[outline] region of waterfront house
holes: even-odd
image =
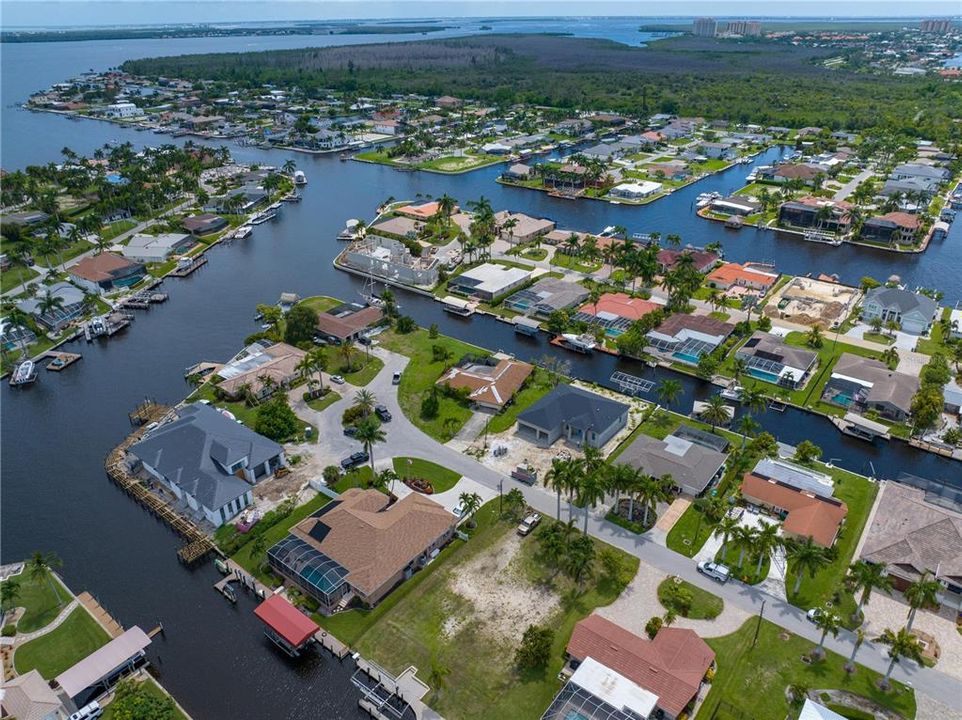
[[[515,163],[508,167],[502,175],[503,179],[511,181],[523,181],[527,180],[532,176],[533,170],[531,166],[521,163]]]
[[[616,336],[625,332],[633,322],[652,312],[660,309],[662,305],[640,298],[634,298],[624,293],[606,293],[601,295],[596,303],[585,303],[573,318],[575,322],[583,322],[604,328],[606,333],[612,336]]]
[[[898,422],[905,421],[911,412],[911,401],[920,386],[920,379],[916,376],[892,370],[886,364],[876,360],[848,353],[842,353],[832,370],[832,374],[822,393],[822,400],[860,412],[873,411],[886,419]]]
[[[708,287],[724,290],[728,290],[734,286],[755,290],[762,294],[768,291],[778,279],[778,274],[742,265],[738,263],[726,262],[721,265],[708,274],[705,281]]]
[[[620,673],[589,657],[580,662],[567,679],[565,684],[542,716],[542,720],[648,720],[654,717],[658,702],[658,696],[640,686]]]
[[[918,215],[897,211],[869,218],[863,224],[860,237],[865,240],[876,242],[907,244],[914,243],[919,239],[920,220]]]
[[[938,312],[938,304],[927,296],[905,290],[883,286],[871,289],[865,295],[862,307],[862,318],[866,323],[877,317],[884,322],[894,321],[899,324],[903,332],[919,335],[928,333]]]
[[[490,301],[508,294],[526,284],[530,279],[531,271],[521,268],[491,263],[485,263],[450,278],[448,282],[449,291],[478,298],[484,301]]]
[[[105,106],[104,113],[108,118],[121,119],[139,117],[143,115],[143,111],[132,102],[118,102]]]
[[[288,388],[299,374],[298,366],[306,355],[304,351],[285,343],[278,343],[266,345],[259,342],[248,346],[240,355],[218,369],[217,374],[222,380],[216,384],[226,397],[233,400],[245,400],[249,397],[259,400],[266,398],[275,390]],[[265,383],[265,378],[270,378],[271,382]]]
[[[186,253],[196,242],[190,234],[176,233],[165,233],[157,235],[142,234],[138,233],[133,236],[121,250],[122,255],[131,260],[143,262],[163,262],[172,255]]]
[[[852,207],[850,203],[811,196],[807,196],[798,199],[782,203],[779,207],[778,221],[781,226],[804,228],[815,228],[821,231],[846,234],[850,229],[851,223],[849,212]]]
[[[599,448],[603,446],[627,425],[629,406],[625,404],[568,384],[560,384],[517,416],[517,432],[519,436],[542,447],[550,447],[559,437],[576,446],[588,445]]]
[[[934,492],[930,493],[924,486],[916,487],[900,482],[882,481],[875,503],[868,520],[868,526],[854,554],[861,559],[884,566],[897,591],[902,592],[926,573],[937,578],[944,588],[938,598],[939,602],[957,611],[962,610],[962,554],[958,551],[962,544],[962,511],[958,505]]]
[[[134,285],[142,279],[146,272],[143,263],[130,260],[110,252],[106,252],[86,257],[66,270],[72,281],[91,294],[99,294],[129,287]]]
[[[712,351],[723,343],[734,330],[734,325],[709,316],[680,313],[674,313],[646,334],[649,344],[654,350],[675,360],[691,364],[697,364],[703,355]]]
[[[712,199],[710,203],[710,209],[714,212],[731,216],[737,216],[746,217],[758,213],[762,210],[762,204],[758,201],[743,195],[733,195],[730,196]]]
[[[690,711],[708,672],[715,662],[715,652],[693,630],[673,627],[662,627],[652,640],[638,636],[596,613],[576,623],[566,649],[569,665],[578,666],[589,658],[615,671],[657,697],[656,709],[660,717],[672,720]],[[561,714],[559,718],[571,717]]]
[[[517,291],[504,301],[505,307],[520,313],[533,315],[539,317],[547,317],[556,311],[571,308],[584,302],[589,296],[588,290],[581,284],[559,278],[546,277],[539,280],[531,287]]]
[[[890,175],[891,179],[895,180],[918,179],[940,183],[948,181],[951,177],[951,172],[945,168],[930,164],[913,162],[900,164],[894,168]]]
[[[3,717],[9,717],[18,720],[66,720],[68,713],[61,700],[35,668],[25,673],[4,681],[0,695],[0,706],[3,712]]]
[[[706,157],[713,159],[732,160],[736,155],[735,150],[731,144],[727,142],[703,142],[698,147],[700,153]]]
[[[438,503],[415,491],[398,500],[375,489],[351,488],[291,529],[290,534],[267,551],[268,563],[273,570],[319,602],[319,612],[328,615],[353,603],[369,608],[375,606],[397,586],[431,561],[452,538],[458,519]]]
[[[78,707],[82,707],[106,694],[122,679],[147,665],[146,650],[151,643],[150,637],[139,627],[133,626],[63,672],[56,676],[52,685]]]
[[[819,494],[811,489],[797,487],[782,480],[766,476],[758,469],[744,475],[741,487],[741,495],[746,502],[766,509],[783,517],[782,533],[786,538],[802,540],[808,538],[822,547],[830,547],[834,544],[847,513],[847,504],[830,496]]]
[[[403,284],[424,287],[434,287],[438,281],[438,274],[441,263],[437,256],[415,256],[405,243],[398,239],[386,237],[369,232],[360,240],[352,243],[340,257],[339,262],[345,266],[361,272]]]
[[[691,259],[691,267],[699,273],[704,273],[718,261],[719,257],[717,253],[694,247],[687,247],[682,249],[663,248],[657,252],[657,260],[660,272],[664,274],[676,268],[682,258],[687,257]]]
[[[372,224],[368,229],[368,232],[397,238],[415,240],[425,224],[409,217],[395,216],[389,217]]]
[[[481,408],[496,411],[503,409],[523,385],[534,369],[530,364],[506,357],[496,361],[472,360],[449,369],[437,380],[435,384],[458,390],[466,390],[468,401]]]
[[[790,182],[797,179],[806,185],[814,186],[816,177],[825,174],[823,170],[806,164],[782,164],[770,167],[758,169],[757,176],[760,181],[781,184]]]
[[[880,196],[885,197],[905,195],[911,195],[914,197],[920,193],[928,200],[938,189],[939,183],[935,180],[919,178],[908,178],[901,180],[887,179],[879,193]]]
[[[0,318],[0,344],[4,351],[23,351],[32,344],[37,341],[37,336],[31,328],[25,325],[14,325],[6,318]]]
[[[348,341],[356,341],[372,326],[381,321],[383,317],[383,311],[378,306],[367,306],[354,303],[344,303],[330,310],[318,314],[316,336],[326,341],[341,344]]]
[[[258,187],[251,185],[231,190],[224,195],[211,197],[204,207],[205,212],[218,213],[251,213],[257,208],[267,203],[269,199],[268,192]]]
[[[735,356],[746,363],[748,375],[757,379],[791,389],[798,389],[804,386],[817,364],[818,354],[809,350],[789,345],[782,338],[757,330],[736,352]]]
[[[609,195],[613,197],[633,201],[635,201],[651,197],[662,190],[662,184],[658,182],[648,181],[643,181],[639,182],[632,182],[622,183],[614,187],[609,191]]]
[[[619,462],[625,463],[656,477],[670,476],[677,490],[692,497],[700,496],[711,484],[723,475],[727,458],[724,449],[729,444],[724,439],[684,425],[682,430],[667,436],[663,440],[642,434],[619,455]]]
[[[522,213],[514,213],[502,211],[495,214],[495,223],[499,229],[499,237],[513,244],[530,242],[541,236],[543,236],[555,228],[555,223],[549,219],[533,217]],[[504,227],[508,223],[513,225],[508,228]]]
[[[82,316],[87,308],[87,297],[84,291],[69,282],[59,282],[49,286],[39,288],[34,296],[18,303],[17,307],[24,312],[34,316],[41,323],[53,332],[58,332],[71,322]],[[58,298],[61,302],[60,306],[41,312],[41,301],[46,295],[48,291],[53,298]]]
[[[142,468],[153,478],[165,486],[194,513],[217,527],[229,521],[252,503],[252,486],[270,477],[281,467],[286,466],[284,450],[279,444],[251,430],[209,405],[194,403],[176,410],[177,419],[156,428],[128,449],[128,463],[135,470]]]
[[[439,201],[428,201],[422,203],[403,206],[398,208],[393,211],[397,214],[417,220],[425,221],[434,217],[440,212],[441,206]],[[459,208],[455,205],[452,209],[452,214],[459,212]]]
[[[223,218],[217,215],[209,213],[203,213],[184,218],[181,223],[184,229],[189,233],[195,236],[204,236],[225,229],[228,225],[227,221]]]

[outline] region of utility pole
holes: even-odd
[[[503,498],[502,494],[503,490],[503,479],[499,479],[499,516],[503,515]]]
[[[764,613],[766,603],[766,599],[762,599],[761,608],[758,617],[758,621],[752,643],[752,649],[756,645]]]

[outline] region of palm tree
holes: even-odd
[[[817,349],[821,347],[823,343],[821,329],[818,325],[814,325],[808,333],[806,342],[809,347]]]
[[[763,563],[765,559],[770,557],[774,552],[783,546],[785,540],[778,534],[779,526],[774,523],[767,523],[762,520],[760,524],[761,528],[754,539],[754,548],[758,555],[758,559],[756,569],[756,576],[760,575]]]
[[[763,390],[757,387],[750,387],[744,389],[741,394],[740,401],[748,408],[749,412],[753,414],[764,411],[767,405],[767,401]]]
[[[719,394],[711,395],[705,402],[706,406],[701,413],[702,418],[710,423],[712,432],[714,432],[717,425],[727,423],[730,418],[728,408],[723,399]]]
[[[353,359],[355,352],[354,340],[346,339],[340,346],[340,352],[344,360],[345,368],[348,373],[353,369]]]
[[[527,505],[524,495],[519,488],[514,488],[504,495],[504,502],[512,516],[516,516],[524,511]]]
[[[584,507],[584,519],[583,534],[587,535],[588,518],[590,509],[596,508],[599,502],[605,498],[606,490],[603,474],[597,471],[589,471],[584,474],[577,486],[577,496],[578,502]]]
[[[855,659],[858,652],[865,639],[865,632],[859,627],[855,632],[855,637],[853,641],[853,649],[849,658],[846,662],[844,668],[849,673],[854,672],[856,668]]]
[[[471,528],[476,526],[475,514],[481,506],[482,501],[480,496],[476,493],[470,493],[464,492],[459,495],[459,500],[463,516],[469,519],[469,524]]]
[[[665,403],[666,407],[670,409],[671,405],[680,397],[683,391],[683,387],[679,381],[674,379],[666,379],[661,381],[657,387],[656,392],[659,399]]]
[[[910,606],[907,623],[906,630],[910,631],[919,608],[939,605],[938,595],[942,588],[941,583],[935,578],[931,578],[926,570],[918,580],[909,585],[903,593]]]
[[[568,545],[567,551],[562,560],[565,570],[579,585],[594,562],[595,549],[593,540],[585,534],[573,539]]]
[[[364,387],[356,392],[354,398],[356,407],[360,407],[364,409],[364,416],[369,415],[373,411],[377,401],[375,395]]]
[[[12,608],[14,603],[20,596],[20,580],[14,577],[8,577],[0,586],[0,613],[3,613]]]
[[[563,492],[568,492],[571,485],[571,461],[559,458],[553,458],[550,467],[545,476],[545,483],[546,487],[556,492],[557,496],[557,509],[556,518],[560,523],[561,501],[561,496]]]
[[[748,526],[740,525],[732,532],[732,538],[734,543],[739,549],[738,565],[739,569],[743,568],[744,560],[747,553],[753,547],[758,535],[758,533],[755,528]]]
[[[880,685],[885,690],[890,686],[890,677],[895,665],[900,662],[901,658],[907,657],[921,664],[923,648],[918,639],[910,633],[907,628],[902,628],[896,631],[886,628],[876,641],[889,647],[888,653],[891,659],[889,665]]]
[[[27,564],[28,574],[31,580],[36,583],[46,580],[50,586],[50,588],[57,600],[57,605],[59,608],[62,604],[61,594],[58,592],[53,580],[53,576],[54,568],[62,567],[62,561],[56,554],[51,552],[47,553],[35,550]]]
[[[617,463],[609,467],[608,476],[609,489],[616,493],[615,506],[615,512],[620,513],[620,494],[624,493],[628,498],[629,502],[627,519],[632,522],[634,515],[634,503],[642,482],[647,476],[642,470],[626,463]]]
[[[287,159],[283,164],[281,168],[284,173],[288,175],[292,175],[296,169],[296,163],[291,159]]]
[[[853,593],[861,593],[857,607],[853,615],[854,620],[862,615],[863,608],[868,602],[873,591],[877,589],[890,594],[893,586],[892,581],[886,573],[884,564],[871,563],[864,560],[858,560],[850,566],[846,580]]]
[[[670,476],[659,478],[649,475],[642,475],[637,492],[637,497],[644,509],[643,525],[646,529],[648,525],[649,512],[657,507],[657,503],[661,501],[667,502],[671,496],[671,484]]]
[[[803,574],[807,572],[813,578],[817,571],[831,561],[824,547],[815,544],[811,537],[807,537],[802,541],[793,540],[786,543],[787,559],[793,563],[796,574],[796,578],[792,593],[795,596],[799,591]]]
[[[386,438],[386,434],[380,427],[376,419],[372,416],[368,415],[357,424],[355,438],[362,443],[369,456],[370,465],[373,475],[375,472],[374,464],[373,447],[376,443],[384,442]]]
[[[736,429],[742,436],[741,448],[744,448],[747,437],[753,437],[761,427],[759,423],[749,414],[746,413],[740,417],[736,425]]]
[[[817,628],[822,631],[819,643],[812,653],[813,657],[819,658],[824,656],[824,643],[829,633],[836,638],[841,627],[841,618],[837,615],[824,609],[819,609],[814,615],[813,621]]]
[[[728,544],[730,539],[740,526],[737,519],[729,515],[725,515],[716,526],[712,533],[716,537],[721,537],[723,550],[723,561],[727,563]]]

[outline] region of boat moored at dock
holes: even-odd
[[[36,364],[31,360],[27,359],[22,361],[16,366],[11,375],[9,383],[12,386],[21,386],[32,383],[36,380],[37,376]]]
[[[296,170],[293,175],[293,181],[295,185],[307,185],[307,180],[306,176],[304,172],[300,170]]]

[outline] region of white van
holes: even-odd
[[[698,572],[707,576],[721,583],[726,583],[730,577],[730,569],[726,566],[722,564],[708,561],[698,563],[697,568]]]
[[[103,713],[103,709],[97,701],[93,701],[76,712],[69,716],[69,720],[92,720],[101,717]]]

